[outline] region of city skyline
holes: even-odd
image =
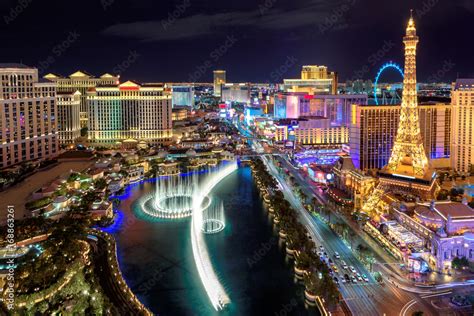
[[[371,0],[264,0],[260,3],[181,0],[160,3],[150,0],[49,1],[9,0],[0,6],[0,39],[10,44],[0,52],[0,287],[0,314],[38,315],[281,315],[319,316],[324,315],[394,316],[471,315],[474,310],[474,81],[470,44],[474,7],[469,0],[426,0],[387,5]]]
[[[303,64],[323,64],[338,72],[341,82],[352,78],[373,79],[380,65],[391,60],[400,64],[403,60],[403,47],[395,39],[402,34],[404,26],[400,19],[412,8],[418,24],[422,26],[420,34],[425,40],[420,46],[419,81],[439,81],[452,82],[455,78],[472,77],[472,72],[468,67],[472,50],[469,38],[469,22],[474,15],[474,5],[467,0],[445,1],[418,1],[414,3],[392,3],[389,7],[374,0],[310,1],[283,2],[268,0],[259,2],[245,1],[229,6],[218,2],[168,1],[160,4],[149,1],[102,0],[77,2],[71,15],[60,14],[71,9],[71,2],[51,1],[54,5],[47,5],[34,1],[8,1],[0,4],[1,21],[0,26],[2,43],[8,43],[9,50],[3,50],[0,57],[5,62],[20,62],[40,69],[40,76],[52,72],[66,76],[79,68],[94,73],[112,72],[140,82],[212,82],[212,70],[227,69],[229,82],[280,82],[285,78],[295,78]],[[36,27],[47,30],[47,36],[37,36],[29,30]],[[439,44],[443,38],[456,42],[456,46]],[[36,49],[24,49],[25,42]]]

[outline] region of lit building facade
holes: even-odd
[[[376,184],[376,179],[363,173],[360,169],[355,168],[351,158],[348,155],[343,157],[340,157],[333,167],[334,183],[335,187],[345,192],[349,195],[353,202],[354,209],[360,209],[367,200]]]
[[[187,107],[176,107],[172,109],[172,121],[183,121],[187,119],[188,117],[188,111]]]
[[[324,145],[338,145],[347,144],[348,140],[348,128],[343,126],[335,127],[331,126],[329,118],[319,117],[302,117],[298,119],[282,119],[274,122],[274,140],[278,142],[292,142],[296,144],[305,145],[321,146]]]
[[[337,94],[337,83],[338,77],[336,72],[329,72],[326,66],[307,65],[302,67],[301,75],[301,79],[284,79],[283,89],[287,92],[305,92],[309,94]]]
[[[172,137],[172,121],[171,94],[160,84],[140,84],[130,81],[118,85],[100,86],[91,89],[88,93],[90,126],[88,132],[89,139],[92,143],[113,145],[119,142],[145,142],[151,145],[161,144],[169,142]]]
[[[227,83],[222,85],[221,86],[221,98],[222,102],[231,102],[250,104],[251,99],[250,94],[251,96],[251,87],[249,83]]]
[[[451,166],[453,169],[461,173],[467,173],[473,171],[472,167],[474,164],[474,79],[458,79],[454,84],[451,92],[452,112],[452,143]]]
[[[57,119],[56,88],[55,84],[50,82],[39,82],[37,69],[18,64],[0,64],[0,168],[5,168],[22,162],[34,160],[41,160],[55,157],[58,153]]]
[[[360,105],[367,105],[368,101],[368,98],[366,94],[356,94],[348,95],[340,94],[334,95],[314,95],[306,97],[311,101],[302,104],[301,112],[303,116],[322,116],[330,119],[331,125],[336,126],[341,126],[350,127],[352,106],[353,104]]]
[[[80,113],[80,109],[81,95],[79,91],[73,92],[61,92],[57,93],[57,99],[58,115],[57,119],[58,123],[58,138],[61,145],[73,144],[75,140],[81,136]]]
[[[194,87],[189,85],[187,86],[177,86],[173,85],[172,88],[172,107],[180,106],[193,107],[194,105]]]
[[[275,118],[297,118],[301,116],[320,116],[328,118],[333,126],[342,126],[349,127],[351,121],[352,107],[353,104],[360,105],[366,105],[368,100],[367,95],[311,95],[304,92],[288,92],[286,93],[279,93],[274,96],[274,114]]]
[[[353,105],[351,112],[351,121],[349,131],[349,137],[350,153],[355,166],[363,170],[374,169],[380,169],[388,163],[399,124],[400,111],[401,107],[394,105],[361,105]],[[435,103],[437,104],[422,104],[418,106],[420,131],[422,138],[426,155],[435,163],[439,165],[445,165],[444,160],[447,160],[450,156],[451,118],[451,105],[447,104]]]
[[[309,108],[311,106],[309,105],[311,96],[304,92],[298,93],[293,92],[289,93],[279,93],[274,96],[274,119],[298,119],[301,115],[301,110],[305,108]]]
[[[51,73],[44,76],[44,78],[56,83],[56,87],[58,92],[80,91],[81,95],[80,115],[81,119],[81,127],[88,127],[88,114],[87,91],[91,88],[93,88],[99,85],[111,85],[118,84],[119,80],[119,77],[107,73],[97,78],[84,71],[76,71],[67,78]]]
[[[214,96],[219,97],[221,96],[221,86],[226,83],[226,71],[224,70],[214,70],[213,74],[214,76],[213,85],[214,83]]]
[[[407,207],[394,207],[393,211],[397,221],[421,239],[428,250],[414,255],[422,257],[430,266],[438,271],[445,272],[451,268],[452,260],[457,257],[460,258],[464,257],[474,263],[474,209],[468,206],[464,200],[463,203],[448,201],[432,201],[428,203],[417,203],[413,206]]]

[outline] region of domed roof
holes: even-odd
[[[415,208],[414,212],[416,217],[423,222],[433,224],[437,224],[442,225],[443,223],[443,219],[437,212],[433,211],[428,207],[423,205],[420,205]]]

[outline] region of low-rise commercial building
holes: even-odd
[[[451,269],[452,259],[465,257],[469,262],[474,262],[474,209],[468,206],[466,202],[461,203],[449,201],[433,201],[430,203],[417,203],[413,206],[408,206],[401,205],[393,209],[394,214],[398,222],[415,234],[423,240],[423,245],[429,250],[419,255],[434,268],[439,271],[445,272]]]
[[[334,185],[335,187],[343,191],[349,195],[353,201],[354,209],[361,209],[364,204],[367,200],[374,189],[376,185],[376,179],[366,174],[359,169],[356,169],[350,156],[340,157],[333,167]]]

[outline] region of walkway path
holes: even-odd
[[[22,182],[0,193],[0,225],[5,224],[7,216],[7,206],[14,206],[15,214],[15,219],[20,219],[28,216],[24,207],[27,199],[30,194],[43,186],[48,184],[61,175],[66,173],[71,170],[76,171],[81,171],[90,166],[94,162],[90,161],[80,161],[76,162],[63,162],[50,169],[38,172],[27,178]]]

